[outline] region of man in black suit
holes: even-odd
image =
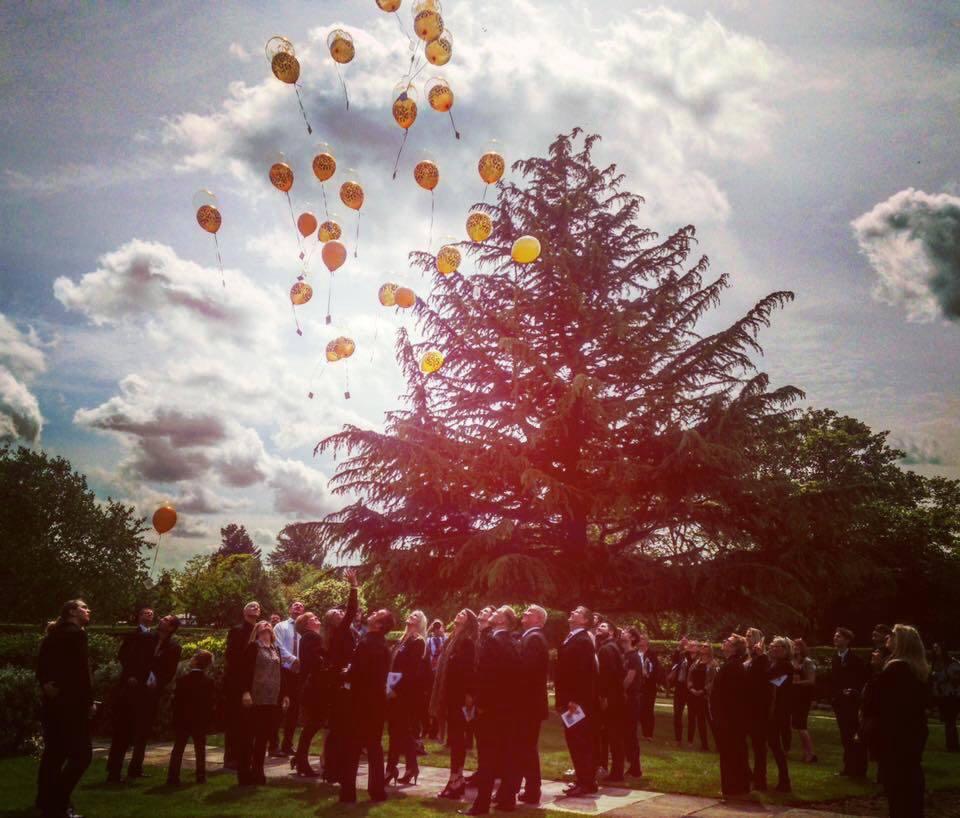
[[[622,783],[624,779],[625,729],[627,718],[624,684],[625,672],[623,656],[619,647],[620,630],[607,620],[601,620],[596,629],[596,637],[598,664],[599,722],[600,731],[601,766],[606,767],[607,749],[613,759],[606,781],[613,783]]]
[[[830,678],[832,693],[831,699],[843,747],[843,768],[838,774],[844,776],[862,777],[866,775],[867,763],[866,750],[858,736],[861,693],[869,675],[868,666],[849,649],[855,635],[848,628],[838,627],[834,635],[834,642],[837,652],[832,661]]]
[[[660,669],[657,654],[650,648],[649,639],[646,634],[641,634],[637,642],[637,648],[641,675],[639,685],[639,718],[642,734],[645,740],[652,741],[655,727],[655,708],[658,680]]]
[[[520,657],[512,633],[518,622],[515,612],[508,606],[504,605],[494,611],[490,618],[489,636],[480,640],[476,673],[474,679],[473,700],[476,705],[478,769],[476,798],[469,809],[459,811],[462,815],[485,815],[489,813],[495,778],[499,775],[500,783],[496,796],[497,810],[513,812],[518,788],[517,743],[517,722],[518,704],[513,695],[521,682]]]
[[[768,723],[770,722],[774,688],[769,679],[770,662],[765,650],[765,637],[758,628],[748,628],[746,634],[748,657],[744,665],[746,673],[747,700],[751,703],[746,715],[746,729],[752,750],[753,762],[751,769],[752,790],[767,791],[767,741]]]
[[[593,641],[587,629],[593,625],[593,613],[583,606],[577,606],[568,617],[570,632],[559,649],[555,687],[556,710],[571,717],[580,709],[585,717],[570,727],[565,727],[565,737],[576,774],[576,782],[565,790],[565,794],[574,797],[597,792],[595,755],[596,709],[598,674],[597,660]]]
[[[368,630],[357,646],[345,675],[346,686],[349,691],[349,731],[345,757],[340,769],[340,803],[356,803],[356,778],[361,752],[366,751],[368,767],[368,793],[372,801],[386,800],[382,738],[386,712],[386,683],[390,662],[390,650],[386,643],[386,634],[394,628],[394,618],[390,611],[382,609],[371,614],[368,619]]]
[[[245,734],[241,727],[241,723],[244,717],[242,707],[242,674],[243,656],[255,623],[260,619],[261,609],[259,602],[251,601],[246,604],[243,610],[243,621],[228,630],[224,659],[223,696],[224,738],[224,757],[223,768],[237,770],[241,742]]]
[[[344,674],[351,660],[358,641],[353,626],[359,603],[357,574],[355,569],[348,568],[344,575],[350,586],[346,610],[337,608],[328,610],[324,616],[327,643],[324,663],[332,680],[327,701],[329,730],[324,745],[323,779],[329,783],[340,780],[342,766],[347,756],[349,726],[349,691],[343,688]]]
[[[539,804],[541,796],[541,776],[539,752],[539,737],[542,723],[548,718],[549,710],[547,687],[549,671],[549,649],[543,630],[547,617],[545,609],[537,605],[530,605],[521,617],[522,634],[519,645],[520,677],[517,728],[519,786],[522,780],[525,787],[519,797],[519,801],[534,805]]]
[[[178,680],[173,699],[172,711],[175,739],[168,767],[167,785],[176,785],[180,784],[180,775],[183,753],[188,740],[192,739],[195,753],[195,777],[197,783],[204,783],[206,779],[205,754],[206,738],[214,706],[214,683],[204,672],[212,664],[213,656],[209,651],[199,650],[192,658],[189,671]]]

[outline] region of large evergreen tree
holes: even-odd
[[[227,557],[237,555],[250,555],[256,557],[259,561],[261,554],[261,549],[255,546],[244,526],[231,523],[220,529],[221,537],[221,545],[215,555],[222,557]]]
[[[497,203],[477,206],[494,218],[494,233],[486,243],[464,245],[485,275],[471,279],[435,275],[434,291],[415,310],[426,340],[415,344],[401,329],[396,351],[409,385],[405,408],[389,413],[384,434],[350,426],[318,443],[318,450],[347,450],[333,480],[334,490],[357,499],[324,521],[324,542],[377,564],[396,587],[427,603],[459,590],[501,598],[535,598],[560,606],[582,598],[607,607],[666,606],[677,585],[675,577],[710,538],[672,539],[669,533],[685,527],[735,539],[759,502],[751,490],[755,468],[741,452],[800,395],[792,386],[769,391],[767,377],[754,369],[758,332],[793,294],[773,292],[725,330],[698,335],[697,323],[718,301],[728,282],[726,274],[707,281],[707,257],[691,257],[695,228],[686,226],[664,240],[636,223],[642,199],[625,191],[615,166],[597,167],[590,154],[597,138],[575,130],[552,143],[548,156],[515,163],[526,184],[501,183]],[[525,267],[511,262],[510,245],[522,233],[539,237],[544,249],[539,260]],[[442,349],[447,361],[438,374],[422,375],[417,361],[429,346]],[[433,256],[413,253],[414,263],[434,271]]]
[[[292,563],[313,566],[319,568],[323,567],[328,552],[321,539],[321,524],[317,522],[299,522],[285,525],[277,536],[277,545],[269,554],[267,559],[272,568],[277,568]]]

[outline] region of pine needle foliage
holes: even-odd
[[[555,139],[547,155],[516,162],[512,167],[525,184],[499,183],[497,202],[475,205],[493,217],[495,230],[488,242],[462,244],[484,275],[435,277],[429,300],[418,300],[414,310],[425,341],[415,344],[403,329],[398,332],[396,355],[408,384],[404,408],[388,413],[384,433],[349,426],[318,443],[317,450],[347,453],[332,480],[333,490],[354,500],[325,519],[321,537],[329,547],[376,564],[393,586],[424,604],[452,598],[536,599],[560,607],[579,599],[616,600],[618,607],[645,607],[670,598],[673,572],[685,570],[685,548],[705,549],[714,539],[736,540],[750,509],[755,469],[744,451],[801,396],[792,386],[770,391],[767,377],[754,368],[760,330],[769,325],[772,312],[793,298],[791,292],[773,292],[722,332],[700,335],[696,326],[729,285],[726,274],[708,280],[708,259],[692,255],[696,230],[688,225],[664,239],[637,224],[642,198],[625,191],[616,166],[598,167],[591,156],[598,137],[576,129]],[[523,233],[539,237],[544,251],[535,263],[520,266],[511,260],[511,243]],[[422,375],[417,362],[430,346],[442,350],[447,360],[438,374]],[[425,271],[435,271],[433,255],[413,252],[410,260]],[[668,532],[693,529],[698,533],[679,542]]]

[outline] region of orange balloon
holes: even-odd
[[[489,151],[482,155],[478,163],[478,170],[482,180],[488,184],[495,184],[502,176],[505,169],[505,161],[502,155],[495,151]]]
[[[354,181],[346,181],[341,185],[340,192],[341,201],[347,206],[355,210],[359,210],[362,206],[364,199],[364,193],[360,184]]]
[[[434,162],[430,160],[423,160],[418,162],[414,169],[414,178],[418,185],[427,190],[433,191],[437,186],[440,178],[439,170]]]
[[[318,237],[321,242],[328,242],[334,239],[339,239],[342,233],[340,225],[332,219],[328,219],[319,225]]]
[[[171,530],[175,525],[177,521],[177,513],[172,505],[167,504],[157,509],[154,514],[152,520],[155,530],[161,535]]]
[[[336,161],[332,154],[325,152],[320,152],[314,158],[312,164],[313,170],[317,178],[322,182],[329,180],[334,174],[336,170]]]
[[[286,164],[282,162],[277,162],[271,166],[269,173],[270,180],[274,187],[283,192],[288,192],[292,187],[294,180],[293,170]]]
[[[307,283],[298,281],[293,284],[290,291],[290,299],[292,304],[297,305],[303,305],[311,300],[313,292],[312,287]]]
[[[298,60],[293,54],[282,51],[278,51],[271,60],[271,67],[275,76],[283,82],[287,84],[295,84],[299,78],[300,74],[300,65]]]
[[[307,237],[317,230],[318,224],[316,217],[311,212],[304,212],[298,217],[297,224],[299,230],[304,237]]]
[[[394,118],[398,125],[405,130],[410,128],[415,122],[417,115],[417,105],[415,101],[411,96],[404,92],[394,101],[392,110]]]
[[[416,301],[416,296],[412,289],[405,287],[398,287],[394,295],[395,302],[397,306],[405,309],[413,306]]]
[[[345,359],[351,357],[355,350],[355,342],[347,337],[341,336],[334,341],[335,349],[340,359]]]
[[[323,244],[322,255],[322,259],[328,270],[332,273],[343,265],[347,256],[347,251],[343,243],[337,240],[332,240]]]
[[[222,224],[222,216],[217,208],[208,204],[204,204],[198,210],[196,216],[198,224],[206,231],[213,234],[217,233]]]
[[[332,340],[326,345],[325,354],[328,362],[335,362],[341,359],[337,351],[337,340]]]

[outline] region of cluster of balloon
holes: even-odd
[[[333,273],[345,263],[347,256],[347,251],[343,243],[333,237],[323,244],[323,248],[321,252],[321,257],[330,274],[330,279],[328,285],[328,297],[327,312],[325,322],[328,326],[332,321],[331,309],[332,297]],[[339,236],[339,227],[337,227],[338,233]]]
[[[340,70],[340,65],[346,65],[354,59],[356,51],[352,36],[344,30],[339,28],[331,31],[327,38],[327,45],[330,53],[336,65],[338,75],[344,92],[346,107],[349,111],[349,97],[346,85]]]
[[[196,220],[202,229],[213,235],[219,268],[221,273],[222,284],[225,289],[225,281],[217,234],[222,224],[222,219],[217,198],[212,192],[206,189],[201,189],[194,194],[192,202],[196,213]]]
[[[430,224],[428,238],[428,251],[432,245],[432,234],[434,218],[435,204],[434,192],[440,180],[440,172],[431,155],[427,154],[415,165],[413,173],[416,183],[422,188],[429,191],[431,195],[431,207]]]
[[[360,210],[364,202],[364,192],[359,180],[359,176],[353,168],[348,168],[346,172],[347,179],[341,184],[340,191],[340,198],[344,205],[357,212],[357,220],[355,242],[355,257],[357,257],[359,242],[360,218]]]
[[[487,190],[491,184],[496,184],[501,178],[505,170],[505,160],[499,150],[499,144],[496,140],[492,140],[487,150],[480,158],[478,162],[478,171],[481,178],[486,184],[483,194],[482,201],[485,201]]]
[[[327,201],[325,190],[325,182],[331,179],[335,175],[337,164],[329,144],[322,142],[317,145],[317,151],[312,162],[312,168],[316,178],[320,181],[324,204],[325,213],[329,216]]]
[[[513,261],[519,264],[528,264],[534,262],[539,258],[541,251],[541,244],[537,238],[529,235],[524,235],[515,240],[511,249],[511,254]]]
[[[439,350],[431,349],[422,356],[420,363],[420,368],[421,372],[428,375],[437,372],[443,366],[445,359],[443,355]]]
[[[411,127],[415,122],[418,111],[416,100],[417,94],[416,88],[409,79],[405,78],[394,87],[393,95],[392,112],[395,121],[404,133],[400,148],[397,155],[393,172],[393,178],[396,179],[400,158]]]
[[[312,287],[304,281],[297,281],[292,286],[290,290],[290,296],[291,306],[295,319],[297,335],[303,335],[296,312],[296,307],[304,305],[311,300],[313,293]]]
[[[175,509],[170,503],[165,503],[154,512],[152,519],[153,527],[158,534],[158,538],[153,565],[151,569],[151,575],[155,568],[161,540],[163,535],[173,529],[177,521],[177,514]]]
[[[407,287],[400,286],[395,283],[389,282],[382,285],[378,291],[378,299],[381,305],[388,307],[398,307],[402,309],[407,309],[413,306],[416,302],[416,296],[413,290]]]
[[[301,66],[296,56],[294,46],[287,38],[280,36],[273,36],[267,43],[265,49],[266,57],[271,66],[271,70],[278,80],[294,87],[301,113],[307,128],[308,134],[312,134],[312,129],[307,116],[300,93],[298,82],[300,76]]]
[[[348,359],[353,355],[356,348],[355,342],[351,339],[344,336],[340,336],[327,344],[325,352],[327,361],[332,363]],[[349,382],[349,370],[347,369],[345,376],[345,388],[344,395],[345,399],[350,399]]]
[[[447,81],[442,76],[435,76],[426,82],[425,91],[429,105],[432,109],[441,113],[448,113],[455,135],[456,139],[460,140],[460,134],[456,127],[452,114],[452,109],[454,102],[454,95]]]
[[[435,262],[437,271],[441,274],[447,276],[457,272],[462,259],[460,251],[455,247],[450,244],[445,244],[439,250]]]
[[[286,161],[283,153],[278,153],[269,170],[268,176],[271,183],[275,188],[285,194],[296,233],[298,245],[301,251],[300,258],[303,259],[303,248],[301,238],[301,232],[298,226],[290,194],[294,181],[294,172]]]

